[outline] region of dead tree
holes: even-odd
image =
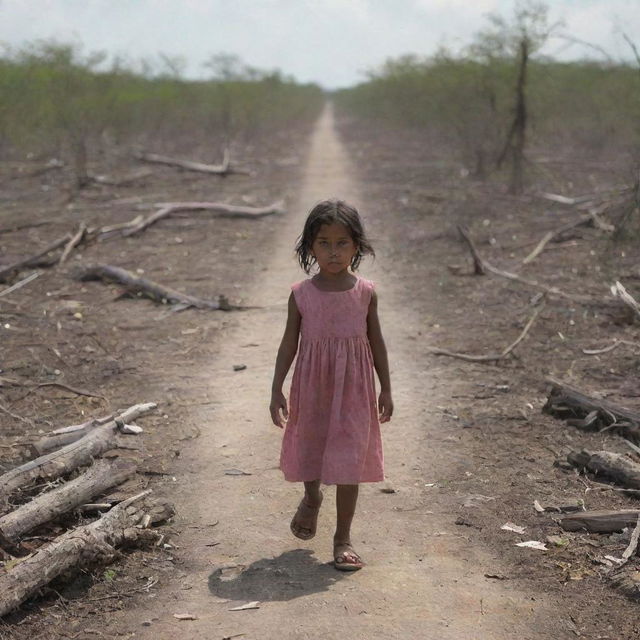
[[[514,117],[504,146],[495,163],[500,169],[507,157],[511,157],[511,174],[509,188],[509,194],[521,194],[524,186],[523,172],[527,119],[526,92],[527,71],[529,56],[529,42],[527,37],[523,37],[520,41],[519,48],[519,66],[516,87],[516,101],[514,111]]]

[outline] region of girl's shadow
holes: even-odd
[[[282,553],[279,557],[258,560],[248,566],[236,565],[227,565],[216,569],[209,577],[209,591],[219,597],[233,600],[250,601],[285,601],[316,592],[325,591],[338,580],[345,577],[345,572],[337,572],[331,563],[321,564],[313,556],[311,550],[297,549]]]

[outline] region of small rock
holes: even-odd
[[[397,493],[396,489],[393,486],[390,482],[386,482],[380,489],[382,493],[391,494]]]

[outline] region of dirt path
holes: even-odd
[[[322,198],[338,194],[367,210],[345,153],[334,131],[332,112],[328,108],[317,125],[296,212],[281,223],[271,258],[247,298],[265,307],[243,315],[220,346],[211,369],[193,373],[210,385],[210,404],[195,407],[193,417],[203,435],[182,452],[182,475],[178,475],[174,497],[179,514],[176,525],[182,570],[172,584],[166,584],[131,611],[114,613],[120,631],[134,632],[138,638],[221,638],[238,634],[247,639],[340,638],[534,638],[548,637],[540,627],[547,606],[543,599],[515,591],[506,583],[486,578],[484,573],[500,573],[500,561],[475,547],[468,529],[455,524],[446,498],[430,499],[435,489],[424,485],[457,463],[455,448],[438,446],[444,437],[436,408],[440,402],[434,381],[416,365],[406,328],[420,324],[406,304],[394,299],[394,275],[388,264],[364,265],[363,274],[377,281],[381,297],[381,317],[390,352],[397,410],[392,423],[384,427],[387,474],[398,492],[390,495],[375,485],[364,486],[354,528],[354,543],[370,566],[350,576],[338,573],[330,565],[334,501],[333,491],[327,491],[317,537],[306,544],[290,536],[287,525],[299,497],[299,487],[283,481],[277,465],[281,433],[268,422],[267,401],[274,358],[284,324],[289,283],[303,277],[292,258],[291,248],[310,205]],[[260,609],[234,612],[229,608],[252,600],[260,600]],[[178,622],[173,613],[192,613],[198,620]],[[232,364],[247,364],[247,370],[232,373]],[[231,469],[240,469],[252,475],[228,475]]]

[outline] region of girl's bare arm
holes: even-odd
[[[273,380],[270,407],[270,412],[273,423],[280,428],[284,427],[283,420],[288,418],[287,402],[282,391],[282,386],[297,352],[301,318],[293,293],[291,292],[288,303],[288,317],[283,337],[277,355]]]
[[[373,357],[374,365],[376,371],[380,382],[381,390],[378,401],[381,422],[386,422],[390,420],[393,412],[393,402],[391,392],[390,376],[387,352],[380,325],[377,309],[377,304],[378,300],[376,292],[373,291],[371,300],[367,317],[367,331]]]

